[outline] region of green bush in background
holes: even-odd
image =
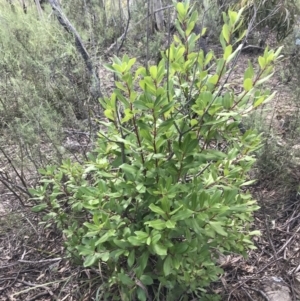
[[[257,231],[250,231],[253,210],[259,209],[246,187],[254,181],[249,181],[247,174],[256,159],[253,154],[261,145],[260,137],[255,130],[240,131],[241,118],[273,97],[262,85],[272,76],[273,64],[278,58],[280,52],[266,49],[263,56],[259,57],[259,70],[255,71],[250,63],[244,74],[238,94],[231,90],[230,75],[240,48],[232,52],[231,37],[240,21],[242,12],[229,11],[222,29],[220,40],[223,50],[223,56],[215,61],[213,52],[209,52],[205,58],[202,50],[198,53],[193,51],[199,37],[191,32],[198,18],[196,12],[191,12],[188,3],[178,3],[176,7],[178,14],[177,29],[182,38],[176,37],[158,65],[147,68],[139,67],[133,71],[135,60],[125,56],[121,59],[115,57],[112,65],[107,66],[117,77],[116,88],[110,97],[99,100],[109,122],[101,122],[107,129],[98,133],[97,147],[84,164],[66,161],[59,167],[49,167],[41,171],[43,185],[31,191],[40,202],[33,210],[37,211],[46,210],[45,223],[49,225],[54,223],[64,232],[66,248],[70,256],[87,267],[99,268],[102,280],[98,293],[99,298],[125,300],[144,300],[153,295],[164,300],[176,300],[186,293],[199,297],[207,286],[223,272],[217,264],[220,255],[234,252],[246,255],[247,250],[254,247],[251,238]]]

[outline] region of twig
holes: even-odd
[[[117,57],[118,56],[121,49],[123,45],[127,35],[130,21],[131,19],[130,11],[129,0],[127,0],[127,9],[128,17],[125,30],[122,36],[122,38],[119,46],[116,53],[117,53]]]
[[[18,260],[18,262],[22,263],[26,263],[35,264],[44,263],[58,261],[62,260],[64,258],[50,258],[52,259],[47,259],[36,261],[22,260]]]
[[[31,226],[37,235],[37,237],[38,235],[39,237],[38,232],[34,226],[28,218],[24,215],[23,216]]]
[[[254,300],[249,293],[245,288],[242,288],[242,289],[246,294],[251,301],[255,301]]]
[[[45,292],[42,292],[36,295],[31,298],[26,300],[27,301],[33,301],[39,298],[50,294],[49,293],[48,291],[43,291]]]
[[[287,240],[285,244],[281,247],[277,253],[278,256],[287,246],[293,239],[298,232],[299,232],[300,228],[300,226],[299,226],[292,236]],[[272,256],[271,259],[273,258]]]
[[[259,293],[268,301],[270,301],[270,300],[266,294],[262,291],[258,289],[253,288],[248,286],[245,286],[245,288],[252,290]]]
[[[14,300],[13,296],[17,296],[30,291],[34,289],[39,288],[50,289],[46,286],[53,284],[62,282],[68,279],[69,278],[64,278],[66,279],[55,280],[57,281],[50,282],[43,284],[38,284],[30,283],[22,280],[18,280],[16,281],[25,285],[29,286],[31,287],[24,290],[16,292],[10,295],[9,298],[12,298],[10,299]]]

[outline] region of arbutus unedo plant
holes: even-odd
[[[280,50],[275,51],[266,49],[263,56],[259,57],[259,69],[255,71],[250,62],[239,87],[239,92],[235,93],[231,88],[229,76],[234,66],[229,64],[237,57],[241,46],[232,51],[231,35],[240,21],[241,12],[228,11],[220,37],[220,41],[223,48],[223,57],[213,60],[213,52],[193,52],[199,36],[192,32],[197,16],[186,3],[176,3],[178,15],[177,29],[182,38],[176,37],[157,66],[139,67],[133,72],[135,59],[130,59],[125,55],[122,59],[115,57],[113,63],[106,67],[117,76],[116,87],[110,97],[99,100],[109,122],[98,121],[105,125],[106,130],[99,132],[97,147],[84,164],[66,161],[58,168],[50,167],[42,171],[44,185],[31,191],[41,203],[34,208],[35,211],[48,210],[44,223],[54,223],[65,233],[67,250],[72,257],[83,261],[84,266],[100,268],[104,279],[98,292],[104,300],[114,297],[123,300],[151,300],[154,296],[163,300],[177,300],[184,294],[202,295],[206,287],[223,272],[216,264],[219,254],[238,253],[245,255],[248,249],[254,248],[251,237],[260,231],[250,231],[253,211],[259,208],[246,187],[254,182],[246,175],[255,161],[254,152],[261,146],[261,138],[256,131],[249,129],[242,133],[239,128],[241,118],[275,96],[262,86],[272,75],[274,62],[279,58]]]

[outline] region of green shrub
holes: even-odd
[[[87,118],[89,110],[89,83],[84,64],[75,47],[73,40],[58,23],[55,19],[47,18],[38,18],[36,7],[28,7],[26,15],[18,2],[13,7],[6,0],[0,0],[0,39],[1,43],[0,62],[2,73],[0,80],[0,119],[1,137],[0,142],[14,166],[32,172],[34,167],[44,167],[51,162],[60,162],[61,153],[59,149],[64,138],[63,126],[73,127],[77,126],[77,118]],[[0,161],[6,166],[6,172],[10,166],[5,158],[1,155]]]
[[[273,97],[261,87],[270,76],[280,51],[267,50],[259,60],[260,69],[255,73],[250,61],[240,86],[243,90],[236,95],[231,89],[231,84],[228,79],[234,65],[229,65],[237,56],[239,48],[233,53],[229,40],[241,14],[229,10],[220,38],[225,54],[208,69],[214,56],[210,51],[205,58],[201,49],[200,53],[193,52],[198,37],[192,32],[197,17],[197,13],[191,13],[187,3],[177,3],[178,29],[186,44],[177,37],[158,65],[132,71],[135,61],[125,56],[121,59],[115,57],[112,65],[107,66],[118,78],[115,89],[110,98],[100,99],[108,122],[102,122],[106,127],[106,131],[100,131],[96,150],[85,164],[66,161],[58,168],[52,166],[42,171],[44,185],[32,191],[40,202],[33,210],[48,210],[44,223],[54,223],[65,233],[67,250],[72,257],[87,266],[101,267],[101,274],[106,280],[101,288],[105,298],[115,297],[119,300],[146,300],[148,295],[157,294],[158,298],[165,293],[164,300],[175,300],[185,293],[199,294],[223,272],[216,263],[220,254],[232,252],[246,254],[247,249],[254,248],[251,238],[257,231],[249,232],[253,213],[258,207],[246,188],[250,183],[247,174],[255,160],[253,152],[260,147],[260,137],[255,131],[249,130],[242,134],[239,129],[241,117]]]

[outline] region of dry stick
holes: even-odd
[[[62,260],[64,258],[53,258],[51,259],[47,259],[35,261],[25,260],[18,260],[18,262],[22,263],[26,263],[35,264],[44,263],[58,261]]]
[[[258,292],[268,301],[270,300],[266,294],[262,291],[248,286],[245,286],[245,288],[252,290],[256,292]]]
[[[10,185],[8,185],[4,179],[0,177],[0,181],[6,188],[10,190],[13,194],[19,201],[23,207],[28,207],[28,206],[24,204],[23,200],[21,198],[13,189]]]
[[[27,221],[33,229],[35,232],[38,237],[39,235],[37,230],[28,218],[23,214],[23,216]]]
[[[37,284],[31,283],[24,281],[20,280],[16,281],[25,285],[29,286],[30,287],[21,291],[16,292],[10,295],[10,298],[14,299],[12,298],[15,296],[17,296],[35,289],[38,288],[50,289],[46,286],[49,285],[59,283],[64,281],[68,279],[69,278],[64,278],[66,279],[62,279],[50,282],[43,284]]]
[[[145,65],[145,69],[147,69],[148,62],[149,58],[149,47],[150,31],[150,15],[151,17],[150,8],[150,1],[147,1],[147,20],[146,24],[147,28],[146,35],[146,56]]]
[[[250,299],[248,300],[254,301],[254,300],[246,289],[243,287],[242,289],[248,297]]]
[[[64,14],[61,9],[60,4],[56,1],[58,0],[48,0],[48,1],[52,8],[60,24],[64,27],[66,31],[73,34],[75,38],[75,45],[77,49],[81,55],[90,74],[93,80],[93,84],[91,94],[96,98],[102,97],[102,95],[100,87],[100,80],[98,75],[93,65],[90,57],[83,43],[79,34],[75,28]]]
[[[123,45],[127,35],[130,21],[131,17],[130,11],[129,0],[127,0],[127,9],[128,17],[125,30],[123,36],[122,34],[122,38],[119,46],[116,53],[117,55],[118,56],[121,49]]]
[[[8,161],[9,165],[11,166],[18,177],[21,181],[24,187],[27,189],[26,181],[25,181],[16,168],[10,158],[6,153],[2,147],[0,147],[0,149],[4,156]],[[25,192],[30,196],[31,196],[29,192]]]
[[[299,226],[292,236],[288,239],[284,245],[280,248],[276,255],[279,255],[287,246],[292,240],[300,230],[300,226]],[[271,259],[274,257],[272,256],[270,259]]]
[[[50,294],[51,295],[48,291],[46,291],[41,293],[40,293],[36,295],[31,298],[26,300],[27,301],[33,301],[39,298]]]
[[[277,261],[278,257],[278,253],[277,253],[272,240],[269,227],[267,219],[265,212],[265,210],[263,210],[264,218],[265,216],[264,222],[267,234],[267,237],[272,248],[273,252],[274,255],[270,258],[271,260],[274,256]],[[278,264],[277,263],[276,261],[277,268],[279,268]]]

